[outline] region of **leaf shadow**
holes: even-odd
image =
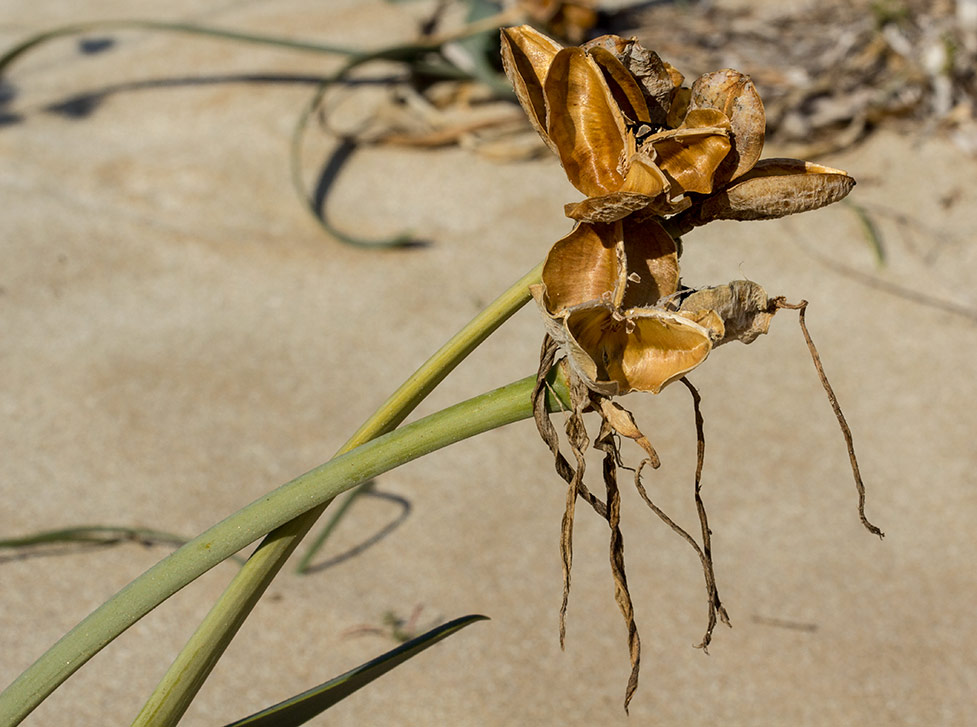
[[[391,520],[374,533],[357,544],[338,554],[326,559],[319,563],[309,565],[305,571],[305,575],[310,575],[321,572],[347,561],[361,554],[390,535],[405,522],[411,513],[412,506],[409,500],[402,496],[378,491],[372,488],[361,493],[360,497],[372,497],[391,502],[399,506],[399,513]]]

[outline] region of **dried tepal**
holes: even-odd
[[[681,285],[678,236],[716,219],[761,220],[816,209],[844,198],[856,183],[846,172],[794,159],[761,159],[765,122],[763,105],[750,78],[730,68],[705,74],[687,87],[676,69],[636,41],[607,35],[577,47],[566,47],[526,25],[502,30],[503,66],[532,125],[560,160],[569,180],[587,198],[564,207],[577,226],[548,251],[540,283],[532,289],[546,326],[535,396],[537,426],[555,456],[557,471],[568,484],[561,536],[564,592],[560,616],[560,639],[563,644],[572,557],[572,532],[576,499],[582,496],[609,525],[615,597],[626,621],[632,669],[626,690],[625,710],[636,689],[641,649],[624,567],[617,468],[621,465],[618,437],[634,439],[648,455],[635,472],[634,483],[648,506],[695,549],[703,565],[709,604],[708,625],[700,647],[707,648],[717,619],[729,622],[716,588],[706,514],[699,492],[704,443],[698,393],[684,375],[704,362],[714,347],[733,340],[749,343],[765,332],[778,308],[799,308],[801,328],[848,445],[859,496],[859,515],[866,529],[883,535],[864,515],[864,492],[847,427],[804,324],[805,301],[792,305],[780,297],[770,298],[758,284],[742,280],[696,290]],[[634,391],[656,393],[677,379],[691,390],[696,413],[699,458],[694,493],[701,526],[701,544],[652,502],[639,478],[645,464],[660,465],[653,446],[615,397]],[[559,438],[544,408],[546,376],[558,361],[570,384],[573,408],[567,415],[565,429],[573,455],[573,465],[560,452]],[[603,452],[604,500],[584,485],[585,451],[591,442],[582,414],[593,410],[601,421],[593,446]]]

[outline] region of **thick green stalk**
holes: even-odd
[[[13,682],[0,696],[0,725],[13,727],[26,717],[44,698],[102,648],[171,595],[258,538],[354,486],[402,464],[469,437],[532,416],[530,395],[535,383],[534,375],[451,407],[383,435],[300,476],[264,496],[215,525],[142,574],[90,614]],[[556,379],[547,401],[551,411],[570,406],[565,382]]]
[[[300,542],[308,533],[330,502],[326,502],[270,533],[229,585],[176,658],[134,721],[134,725],[169,725],[176,724],[257,602]],[[426,362],[371,416],[338,452],[343,453],[395,428],[454,368],[497,328],[529,300],[528,286],[539,280],[542,265],[538,265],[514,284],[480,313]]]

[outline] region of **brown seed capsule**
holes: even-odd
[[[703,323],[703,312],[712,313],[720,318],[723,326],[721,335],[714,340],[714,347],[735,340],[751,344],[759,335],[767,333],[772,318],[776,309],[771,303],[762,287],[751,281],[739,280],[723,285],[700,289],[683,298],[678,312]]]
[[[748,76],[732,69],[726,69],[701,75],[690,88],[689,113],[697,109],[714,109],[720,111],[730,120],[733,151],[728,160],[729,168],[723,177],[728,180],[734,180],[752,169],[759,158],[763,148],[765,128],[765,114],[763,105],[757,90]]]
[[[718,219],[750,220],[773,219],[801,212],[814,210],[843,199],[855,185],[855,180],[844,171],[800,160],[771,158],[760,161],[746,174],[725,190],[704,200],[699,208],[694,210],[699,224]]]
[[[553,152],[558,152],[545,130],[546,109],[543,94],[543,83],[546,73],[553,58],[563,46],[527,25],[503,28],[501,32],[501,54],[504,71],[512,84],[517,98],[529,117],[530,122]]]

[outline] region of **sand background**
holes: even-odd
[[[859,180],[851,200],[907,214],[912,224],[880,216],[889,262],[878,269],[856,214],[843,205],[769,224],[717,223],[688,235],[682,273],[692,286],[749,277],[772,293],[810,300],[808,322],[854,434],[869,493],[868,513],[888,534],[882,543],[860,528],[845,447],[792,313],[779,313],[770,334],[749,346],[722,347],[692,377],[702,393],[708,443],[704,482],[720,588],[735,628],[718,628],[708,657],[695,648],[705,624],[704,590],[697,557],[625,487],[624,519],[629,579],[644,647],[641,683],[627,719],[620,706],[630,665],[607,562],[606,524],[579,510],[566,653],[558,649],[557,618],[561,592],[558,538],[564,491],[531,421],[458,444],[379,478],[377,490],[400,499],[365,498],[356,504],[310,577],[283,572],[230,648],[184,721],[188,725],[219,725],[327,679],[395,645],[387,634],[355,630],[417,611],[421,628],[471,612],[490,616],[361,691],[314,723],[339,725],[686,724],[969,724],[977,701],[974,448],[976,320],[929,304],[934,298],[976,308],[977,162],[937,133],[882,131],[851,151],[818,160],[847,169]],[[10,72],[0,129],[0,531],[4,537],[85,523],[140,525],[192,536],[274,487],[326,460],[409,373],[570,229],[561,204],[577,198],[554,159],[500,165],[466,150],[364,149],[353,158],[328,201],[335,223],[370,236],[411,228],[431,244],[397,252],[354,249],[327,238],[297,201],[288,179],[288,136],[315,79],[337,65],[334,58],[171,35],[118,31],[105,53],[80,54],[77,38],[52,42],[21,60]],[[4,4],[0,45],[65,21],[126,17],[190,20],[372,47],[412,37],[421,5],[336,0],[172,2],[37,0]],[[169,551],[165,546],[126,545],[0,555],[0,683],[7,684],[78,620]],[[225,563],[143,619],[68,681],[24,723],[31,725],[126,724],[235,570]],[[696,522],[691,494],[695,444],[688,394],[676,387],[627,400],[664,461],[645,481],[663,506],[690,529]],[[535,372],[542,326],[527,306],[454,372],[417,412],[423,414]],[[917,301],[865,285],[822,260],[918,291]],[[51,106],[92,90],[107,92],[84,114],[58,113]],[[354,557],[329,561],[395,521],[394,531]],[[322,164],[322,147],[310,144],[308,171]],[[277,83],[240,80],[255,72],[283,76]]]

